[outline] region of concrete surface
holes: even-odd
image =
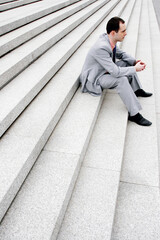
[[[155,106],[156,96],[145,100],[141,98],[140,100],[143,105],[143,109],[142,112],[144,116],[148,118],[153,122],[152,126],[148,128],[140,127],[133,123],[129,123],[127,129],[126,143],[124,152],[124,156],[121,175],[121,180],[116,209],[112,235],[112,240],[131,240],[135,239],[144,240],[158,240],[160,237],[160,222],[159,215],[160,217],[159,174],[159,166],[157,132],[157,125],[156,110]],[[142,74],[142,80],[144,83],[144,88],[155,93],[158,89],[154,87],[156,81],[154,71],[155,64],[153,52],[153,46],[156,46],[153,42],[152,34],[154,35],[153,30],[151,26],[150,17],[155,24],[154,17],[153,6],[151,5],[151,1],[143,1],[141,18],[140,23],[138,47],[137,48],[137,59],[142,55],[147,65],[146,73]]]
[[[0,55],[3,55],[25,42],[31,39],[42,32],[55,25],[61,21],[68,17],[87,6],[88,5],[94,2],[95,1],[87,0],[83,0],[60,10],[52,13],[28,24],[21,27],[2,36],[1,35],[0,51]]]
[[[28,70],[28,77],[25,76],[27,69],[22,73],[21,77],[17,77],[1,90],[1,98],[7,93],[5,109],[3,104],[1,113],[11,105],[15,107],[19,95],[22,100],[15,116],[12,110],[8,119],[12,118],[11,124],[20,113],[25,110],[7,132],[1,139],[0,147],[1,191],[1,219],[5,215],[1,223],[0,239],[4,240],[35,239],[56,239],[68,204],[70,202],[59,236],[58,240],[75,239],[100,239],[127,240],[137,239],[144,240],[158,240],[160,236],[160,228],[159,181],[157,133],[157,127],[156,118],[159,122],[159,76],[159,36],[158,27],[151,1],[128,0],[110,2],[89,19],[84,22],[81,27],[71,33],[66,39],[57,44],[58,48],[55,52],[51,50],[46,54],[48,62],[44,56],[40,57],[41,65],[32,64],[30,69],[36,68],[36,71]],[[83,94],[79,91],[74,95],[78,86],[76,80],[88,49],[95,39],[104,31],[107,20],[111,17],[122,13],[128,25],[128,34],[127,39],[122,46],[133,55],[137,50],[137,58],[143,56],[147,64],[147,69],[140,76],[146,91],[155,91],[153,97],[146,99],[140,99],[143,106],[143,115],[153,121],[153,125],[149,128],[143,128],[132,123],[128,124],[126,139],[125,138],[127,122],[127,111],[115,91],[108,91],[103,103],[98,120],[92,134],[93,127],[103,98],[94,98],[87,94]],[[32,86],[33,76],[44,78],[46,67],[51,70],[55,62],[55,72],[50,70],[46,77],[49,81],[52,76],[63,64],[70,57],[71,57],[60,71],[30,104],[26,109],[28,104],[44,86],[46,79],[38,86],[38,91]],[[84,155],[87,149],[87,154],[74,191],[73,190]],[[57,67],[55,57],[61,59],[66,50],[66,57]],[[81,44],[104,18],[102,23],[80,47]],[[56,127],[44,150],[40,153],[55,126]],[[17,82],[18,87],[13,96],[12,88]],[[42,13],[45,8],[41,7],[35,9],[38,13]],[[90,30],[86,35],[83,30],[90,26]],[[73,51],[65,49],[72,43]],[[118,192],[120,173],[122,181]],[[13,17],[17,15],[15,11],[10,10]],[[23,93],[31,89],[30,96]],[[26,85],[24,84],[22,76],[26,77]],[[81,41],[74,42],[82,35]],[[54,1],[46,0],[45,2],[49,4]],[[107,6],[114,8],[112,12]],[[132,42],[132,47],[126,42]],[[121,166],[124,151],[122,171]],[[88,144],[92,133],[89,148]],[[40,156],[35,164],[35,162],[39,154]],[[26,177],[23,187],[21,185]],[[10,207],[6,215],[5,211]],[[112,233],[113,219],[114,227]],[[25,88],[20,88],[20,84]],[[116,208],[117,194],[118,199]],[[79,47],[78,51],[73,53]],[[156,84],[153,84],[153,78]],[[114,220],[115,207],[116,211]],[[12,201],[16,194],[16,198]]]

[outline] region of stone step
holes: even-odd
[[[157,129],[158,147],[159,154],[160,152],[160,90],[159,92],[160,86],[160,80],[159,82],[160,76],[159,60],[160,44],[160,36],[159,31],[160,23],[158,14],[160,10],[160,6],[158,6],[158,2],[156,1],[157,0],[153,1],[153,6],[149,1],[149,7],[150,11],[149,12],[150,25],[151,39],[151,43],[152,49],[151,47],[152,53],[153,74],[154,82],[154,86],[155,92],[154,90],[155,95],[156,107],[156,111]],[[160,161],[160,154],[159,155],[159,163]]]
[[[67,6],[77,2],[79,0],[48,0],[46,1],[41,1],[34,4],[30,4],[22,7],[20,8],[11,9],[11,10],[6,12],[2,12],[0,16],[0,36],[17,28],[33,21],[47,15],[56,11]]]
[[[5,231],[4,226],[9,226],[10,216],[8,219],[4,217],[1,227],[0,239],[6,239],[12,235],[19,239],[21,235],[26,240],[30,235],[34,239],[51,239],[49,238],[55,239],[65,211],[66,206],[70,197],[85,151],[99,109],[102,98],[93,98],[88,95],[84,96],[78,91],[53,133],[53,139],[56,135],[56,143],[51,138],[45,149],[42,153],[23,187],[24,191],[20,191],[19,195],[16,197],[15,204],[19,202],[18,196],[26,203],[21,205],[24,207],[23,223],[17,219],[16,207],[13,204],[14,213],[13,213],[17,226],[21,226],[17,234],[14,230],[10,228],[11,232]],[[77,138],[76,129],[81,129],[81,135],[79,135],[78,145],[77,143]],[[37,218],[36,212],[40,207],[42,210],[41,214],[37,212],[40,218]],[[28,212],[32,208],[32,217]],[[30,229],[28,233],[27,227],[31,223]],[[36,182],[33,189],[32,186],[32,182]],[[90,106],[85,103],[89,100]],[[90,107],[90,111],[88,115],[88,107]],[[75,119],[74,124],[72,121],[73,117]],[[60,144],[60,146],[57,145],[57,140]],[[21,211],[18,204],[18,211]],[[83,108],[83,110],[79,111],[79,108]],[[30,194],[34,190],[34,195]],[[87,123],[84,128],[84,123]],[[32,218],[28,219],[29,215]],[[5,220],[7,220],[7,225],[6,225]],[[28,197],[32,195],[32,198]]]
[[[0,175],[0,219],[2,219],[7,210],[33,165],[58,121],[63,113],[70,100],[74,94],[78,86],[77,80],[85,57],[82,53],[82,49],[80,47],[78,56],[74,60],[75,53],[71,58],[52,80],[25,110],[11,127],[1,139],[0,148],[0,168],[3,174]],[[110,2],[82,24],[74,34],[66,41],[73,46],[73,39],[76,39],[79,34],[88,31],[85,35],[82,36],[82,40],[79,45],[76,43],[75,51],[78,47],[87,37],[100,23],[108,14],[115,5],[117,9],[117,5],[119,1],[115,0]],[[36,71],[42,79],[43,74],[40,72],[45,63],[47,58],[40,64]],[[53,56],[47,63],[47,67],[51,63],[52,66],[54,57],[51,51],[48,56]],[[63,51],[67,46],[66,42],[60,45]],[[20,93],[25,96],[20,87],[16,94]],[[11,92],[10,94],[13,98],[9,103],[14,101],[14,97]],[[29,85],[29,80],[33,81],[33,79],[27,78],[26,79]],[[51,72],[49,79],[54,75]],[[117,12],[121,12],[122,8],[120,8]],[[22,79],[20,79],[19,84],[21,83]],[[35,62],[32,66],[35,67]],[[31,90],[35,92],[35,89]]]
[[[117,197],[117,191],[119,184],[120,171],[125,141],[126,125],[127,117],[126,110],[118,95],[107,92],[94,130],[92,136],[82,167],[67,210],[58,236],[57,240],[84,239],[84,240],[103,239],[110,240],[115,208],[115,204]]]
[[[4,11],[9,10],[16,7],[22,6],[33,3],[40,1],[43,1],[41,0],[21,0],[13,2],[8,2],[2,5],[0,5],[0,12]]]
[[[18,0],[0,0],[0,4],[3,4],[13,2]]]
[[[159,1],[157,0],[153,0],[154,9],[156,14],[156,17],[158,22],[159,30],[160,28],[160,18],[159,14],[160,12],[160,8]]]
[[[53,133],[53,137],[51,137],[48,143],[38,159],[29,175],[24,183],[22,188],[18,194],[7,214],[1,224],[0,239],[31,239],[56,239],[65,211],[67,205],[73,189],[85,151],[101,104],[102,98],[93,98],[92,96],[88,95],[83,96],[79,89]],[[76,129],[81,129],[81,133],[77,139]],[[10,221],[14,221],[14,225],[12,229]],[[17,218],[20,210],[21,219]],[[73,117],[75,121],[72,122]],[[90,109],[88,114],[88,108]],[[55,136],[57,140],[55,141]]]
[[[42,32],[55,25],[63,20],[68,17],[84,8],[95,1],[95,0],[82,0],[80,1],[53,13],[50,14],[26,25],[19,28],[2,36],[1,35],[0,48],[0,56],[2,56],[12,50],[29,40],[36,36]]]
[[[34,61],[49,49],[57,42],[88,18],[100,8],[104,6],[108,1],[109,0],[99,0],[79,12],[68,18],[44,32],[32,39],[28,42],[19,47],[10,53],[4,56],[0,61],[1,68],[0,73],[0,87],[3,87],[5,85],[17,75],[21,72]]]
[[[120,101],[119,96],[112,91],[107,91],[101,110],[86,153],[80,174],[73,192],[72,197],[65,215],[57,240],[82,239],[86,240],[101,239],[111,240],[111,235],[117,199],[123,156],[127,123],[128,114],[122,102]],[[124,41],[123,47],[129,44],[131,35],[135,34],[138,38],[138,29],[133,32],[133,29],[138,20],[140,21],[141,11],[141,1],[137,0],[128,26],[128,36]],[[123,20],[125,15],[128,11],[125,11],[122,15]],[[137,40],[133,43],[137,45],[138,41]],[[134,51],[136,48],[134,45],[133,47]],[[132,7],[134,4],[132,0]]]
[[[156,240],[160,239],[160,205],[159,182],[159,164],[158,153],[157,130],[155,100],[155,92],[160,90],[160,86],[156,85],[156,76],[154,72],[154,64],[157,64],[154,59],[156,59],[156,53],[160,45],[157,41],[160,36],[159,30],[156,21],[153,26],[150,22],[155,18],[152,2],[147,0],[148,1],[143,1],[141,18],[140,21],[139,40],[137,48],[137,57],[139,58],[143,56],[143,60],[147,63],[147,69],[141,75],[143,85],[145,90],[153,91],[154,95],[150,98],[146,99],[140,99],[143,109],[144,116],[152,121],[152,126],[148,128],[140,128],[132,123],[128,123],[125,148],[121,175],[121,179],[114,225],[112,236],[112,240],[118,239],[121,240],[129,239],[131,240],[136,239],[147,240],[145,239]],[[155,48],[156,44],[159,46],[156,50],[155,55],[153,48]],[[159,37],[154,35],[155,31]]]
[[[60,41],[36,61],[32,64],[19,75],[15,79],[2,89],[1,88],[0,103],[1,114],[0,117],[0,135],[2,135],[6,130],[32,100],[44,86],[51,78],[61,67],[74,52],[91,33],[95,28],[107,15],[116,5],[120,0],[115,0],[110,2],[89,18]]]
[[[11,237],[16,239],[21,238],[26,239],[32,237],[32,239],[51,239],[56,239],[65,211],[71,195],[74,184],[80,168],[81,163],[87,148],[88,144],[104,95],[96,98],[88,94],[81,94],[78,90],[55,129],[50,139],[38,159],[36,163],[3,220],[1,226],[0,239],[4,240]],[[57,82],[61,81],[60,91],[56,90],[57,95],[61,90],[61,98],[65,91],[61,89],[63,82],[68,81],[67,87],[70,88],[69,83],[75,81],[82,66],[89,46],[91,46],[95,40],[104,29],[107,21],[113,16],[121,14],[128,1],[122,0],[103,22],[87,40],[74,54],[54,78],[43,90],[25,111],[6,134],[6,135],[19,138],[19,145],[22,137],[27,141],[28,138],[33,139],[37,138],[42,135],[42,129],[40,134],[36,133],[40,126],[44,129],[49,129],[45,123],[47,114],[53,115],[53,108],[57,107],[53,100],[55,86],[57,77]],[[13,166],[18,167],[15,163],[11,167],[14,173]],[[15,223],[12,229],[11,225],[11,221]],[[54,123],[50,121],[50,129]],[[12,150],[12,160],[15,157]],[[56,105],[58,105],[58,100],[56,100]],[[125,110],[123,105],[123,112]],[[22,149],[23,155],[24,150]]]

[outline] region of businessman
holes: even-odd
[[[140,60],[137,60],[123,51],[117,46],[117,42],[122,42],[126,35],[126,30],[125,21],[118,17],[112,17],[108,22],[106,28],[107,33],[102,34],[97,41],[89,51],[82,69],[79,79],[82,86],[82,92],[88,92],[94,95],[101,95],[104,88],[105,89],[111,89],[115,88],[121,98],[127,109],[129,114],[128,119],[131,121],[143,126],[150,126],[152,123],[143,117],[139,112],[142,108],[138,100],[138,97],[150,97],[152,93],[145,92],[142,87],[136,72],[144,71],[146,64]]]

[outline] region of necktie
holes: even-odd
[[[113,50],[113,58],[112,59],[115,64],[115,60],[116,50],[116,45]]]

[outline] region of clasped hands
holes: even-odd
[[[144,70],[146,68],[146,64],[140,60],[138,60],[135,62],[135,66],[136,72],[138,72]]]

